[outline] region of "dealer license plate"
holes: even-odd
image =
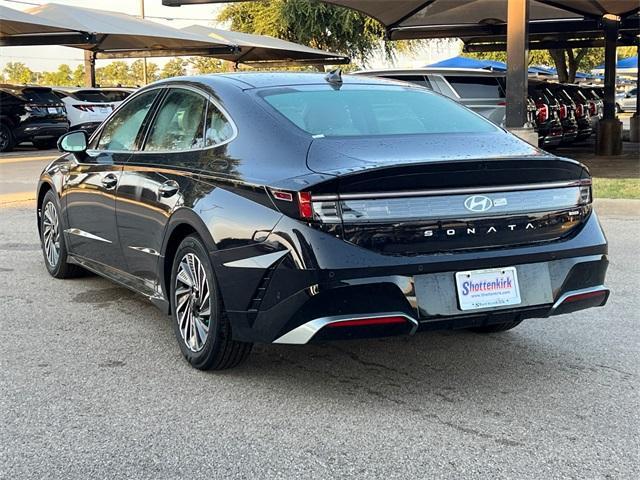
[[[455,273],[456,286],[460,309],[464,311],[517,305],[521,303],[516,267],[507,267],[502,268],[459,272]]]

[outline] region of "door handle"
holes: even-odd
[[[102,178],[101,182],[105,189],[112,189],[117,185],[118,179],[115,175],[110,173],[106,175]]]
[[[158,190],[161,197],[167,198],[172,196],[176,194],[179,190],[179,185],[176,181],[172,180],[168,180],[159,186]]]

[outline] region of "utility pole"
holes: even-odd
[[[147,85],[148,81],[147,74],[147,61],[145,56],[143,59],[143,81],[144,85]],[[140,0],[141,19],[145,19],[145,5],[144,0]]]

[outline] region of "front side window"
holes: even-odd
[[[207,101],[203,96],[190,90],[176,88],[171,90],[164,100],[157,114],[149,133],[144,149],[146,151],[176,151],[200,148],[203,144],[203,140],[206,105]]]
[[[137,137],[141,126],[155,99],[158,94],[159,90],[153,90],[141,94],[122,106],[107,123],[103,129],[97,147],[98,150],[128,151],[134,150]]]
[[[261,95],[276,111],[303,130],[315,136],[355,136],[492,132],[497,128],[488,121],[455,102],[427,90],[407,87],[352,85],[345,85],[338,90],[324,86],[276,88],[263,91]]]

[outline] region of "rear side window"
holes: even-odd
[[[231,123],[226,117],[213,103],[208,103],[205,133],[205,147],[217,145],[225,142],[232,138],[234,133],[234,129]]]
[[[456,103],[441,96],[421,89],[397,87],[368,87],[363,85],[351,86],[344,85],[340,90],[334,90],[330,87],[304,88],[287,88],[271,89],[261,93],[262,97],[278,112],[304,131],[316,136],[357,136],[456,133],[460,132],[475,133],[495,131],[496,127],[489,122]]]
[[[141,94],[122,106],[107,122],[102,131],[97,147],[98,150],[104,150],[127,151],[134,150],[136,146],[136,140],[141,126],[158,94],[158,90],[153,90]]]
[[[431,83],[425,76],[419,75],[385,75],[380,78],[384,78],[396,80],[408,82],[422,86],[427,88],[432,89]]]
[[[204,126],[207,101],[203,96],[190,90],[176,88],[171,90],[163,102],[156,116],[144,147],[144,151],[178,151],[201,147],[203,143]]]
[[[461,98],[492,98],[499,99],[504,98],[504,92],[497,78],[491,77],[471,76],[467,77],[451,75],[445,75],[446,79],[451,85]]]
[[[26,88],[22,90],[21,94],[27,101],[31,103],[42,104],[59,104],[60,102],[59,98],[55,95],[51,89],[33,88]]]

